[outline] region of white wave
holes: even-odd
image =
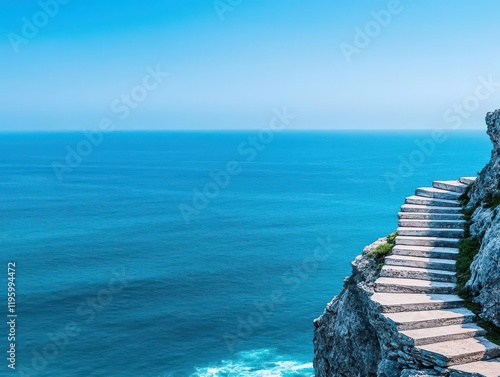
[[[312,363],[306,363],[290,360],[283,356],[278,356],[274,350],[264,349],[248,351],[236,354],[232,360],[223,360],[217,364],[206,367],[202,367],[196,368],[196,372],[190,377],[285,377],[310,377],[314,375]]]

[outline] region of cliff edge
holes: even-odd
[[[485,338],[487,331],[478,325],[488,324],[500,326],[500,216],[496,216],[500,210],[500,110],[487,114],[488,133],[494,146],[490,161],[476,179],[462,178],[456,181],[435,181],[432,188],[419,188],[414,196],[408,197],[399,214],[400,220],[395,245],[389,245],[389,239],[380,239],[365,248],[352,264],[352,275],[345,279],[342,292],[330,302],[321,316],[314,320],[314,368],[317,377],[413,377],[421,376],[472,377],[500,377],[500,347]],[[463,251],[465,245],[478,245],[474,248]]]

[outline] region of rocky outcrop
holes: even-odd
[[[487,132],[493,144],[493,149],[490,161],[479,174],[475,184],[470,191],[469,194],[470,201],[469,206],[473,207],[485,202],[487,198],[500,192],[500,110],[495,110],[497,111],[488,113],[486,117]]]
[[[385,258],[386,266],[380,269],[379,261],[368,255],[385,241],[381,239],[366,247],[363,252],[352,264],[352,275],[345,279],[342,291],[327,306],[323,314],[314,321],[314,364],[316,377],[405,377],[432,376],[463,377],[500,375],[499,347],[483,339],[484,330],[468,323],[475,317],[453,293],[455,279],[453,262],[458,252],[458,240],[463,234],[463,217],[455,192],[462,192],[475,178],[461,178],[460,181],[435,181],[432,188],[418,189],[415,196],[409,196],[401,209],[395,255]],[[500,215],[500,122],[500,110],[487,115],[488,131],[494,146],[490,163],[482,170],[475,183],[465,193],[471,215],[471,225],[464,235],[481,239],[481,247],[470,267],[471,277],[467,285],[482,310],[481,317],[500,326]],[[419,329],[423,329],[427,338],[418,340],[424,345],[418,346],[415,336],[423,336]],[[444,330],[446,334],[441,341],[436,334]],[[414,294],[407,304],[405,294]],[[473,328],[474,335],[465,334]],[[404,312],[413,311],[409,317]],[[424,314],[430,310],[432,314]]]
[[[481,247],[479,252],[471,265],[471,272],[472,276],[467,285],[474,297],[474,301],[482,307],[481,317],[493,323],[500,328],[500,219],[498,215],[499,207],[494,210],[479,207],[472,218],[477,220],[471,228],[471,235],[482,238]]]
[[[397,359],[397,345],[391,346],[391,338],[397,338],[397,329],[388,325],[380,316],[380,311],[378,307],[370,298],[374,291],[374,281],[378,278],[379,268],[375,259],[366,256],[378,246],[386,241],[383,237],[365,248],[362,255],[357,257],[352,264],[352,275],[345,279],[342,293],[334,298],[327,306],[322,316],[314,321],[315,329],[314,339],[315,353],[314,365],[317,377],[337,376],[348,377],[395,377],[400,375],[401,368],[394,359]]]
[[[500,218],[499,214],[500,206],[495,207],[499,200],[500,186],[500,110],[487,114],[486,121],[488,128],[487,132],[493,142],[493,149],[490,162],[479,174],[477,180],[468,193],[469,201],[468,208],[474,211],[471,219],[472,223],[470,231],[472,237],[477,237],[481,242],[481,247],[471,266],[472,276],[467,285],[474,297],[474,301],[481,305],[482,309],[481,317],[500,327]]]

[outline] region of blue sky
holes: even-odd
[[[75,130],[96,128],[103,116],[116,119],[117,129],[257,129],[267,126],[275,108],[285,108],[297,115],[290,128],[302,129],[457,128],[484,128],[484,113],[500,106],[500,86],[491,83],[500,82],[498,39],[498,18],[500,3],[495,0],[439,2],[427,0],[376,1],[288,0],[165,0],[133,1],[61,0],[56,11],[52,0],[32,1],[20,0],[0,3],[0,83],[0,130]],[[135,89],[143,96],[122,120],[110,105]],[[159,68],[170,75],[153,89],[144,92],[137,88],[148,74],[148,68]],[[371,33],[365,46],[354,41],[358,31]],[[347,60],[342,48],[348,45],[358,50]],[[480,100],[475,93],[484,81],[490,81],[490,91],[479,88]],[[453,110],[454,104],[465,105],[467,110]],[[26,20],[36,28],[35,33],[26,26]]]

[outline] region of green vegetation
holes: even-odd
[[[387,239],[387,243],[392,245],[395,246],[396,242],[397,233],[396,232],[392,232],[394,233],[389,234],[386,239]]]
[[[474,258],[478,253],[480,249],[481,244],[479,239],[471,237],[460,240],[459,249],[459,253],[456,264],[457,270],[457,290],[460,296],[470,294],[465,286],[471,277],[471,273],[470,266],[473,262]]]
[[[457,270],[457,293],[461,298],[465,300],[465,306],[474,313],[476,314],[475,322],[488,332],[486,338],[492,342],[500,345],[500,328],[496,326],[492,323],[483,319],[479,315],[481,312],[481,306],[473,301],[473,297],[471,291],[466,287],[466,283],[471,279],[471,272],[470,267],[476,255],[479,253],[482,239],[484,235],[480,235],[480,237],[472,237],[470,233],[470,228],[472,221],[472,216],[477,207],[467,209],[463,209],[464,217],[466,221],[464,239],[461,240],[459,246],[459,253],[456,264]],[[482,206],[493,209],[500,204],[500,194],[487,199],[487,205]],[[467,190],[461,197],[462,204],[465,208],[469,203],[468,192],[470,185]]]
[[[392,255],[392,249],[394,248],[396,240],[396,232],[389,234],[386,238],[386,243],[378,245],[375,249],[367,254],[368,257],[375,259],[379,262],[379,270],[384,266],[383,259],[387,256]]]
[[[486,338],[490,341],[498,345],[500,345],[500,328],[496,326],[492,323],[484,320],[478,316],[477,317],[476,322],[480,327],[484,328],[487,332]],[[478,311],[474,313],[478,314]]]
[[[468,185],[466,189],[462,194],[459,199],[461,201],[462,207],[466,207],[469,201],[469,193],[473,187],[475,183],[471,183],[473,184]]]

